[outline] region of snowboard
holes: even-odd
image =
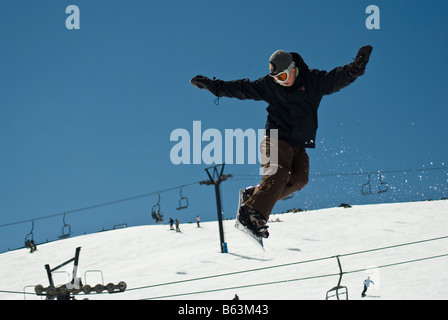
[[[263,238],[259,236],[254,233],[248,228],[241,223],[239,217],[239,210],[242,203],[243,194],[245,190],[244,188],[243,188],[239,190],[239,197],[237,211],[235,226],[235,228],[236,228],[246,234],[258,244],[264,250]]]

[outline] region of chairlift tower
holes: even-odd
[[[220,186],[221,182],[225,181],[229,178],[234,177],[231,175],[223,175],[224,167],[225,167],[225,163],[211,167],[205,169],[210,180],[201,181],[200,185],[215,185],[215,192],[217,208],[217,213],[219,226],[220,238],[220,245],[222,253],[227,253],[227,245],[224,239],[224,232],[223,225],[221,195],[220,190]]]

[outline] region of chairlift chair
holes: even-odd
[[[182,185],[180,189],[180,193],[179,206],[175,209],[180,210],[185,209],[187,208],[189,204],[188,197],[184,196],[183,197],[182,191],[183,187]]]
[[[342,296],[346,296],[344,300],[348,300],[348,290],[346,286],[336,286],[326,292],[326,300],[332,300],[332,298],[336,299],[337,300],[343,300],[339,298]]]
[[[341,284],[343,273],[341,264],[339,258],[339,256],[334,256],[337,260],[339,269],[339,277],[337,285],[326,292],[326,300],[331,300],[329,299],[334,298],[337,300],[341,300],[340,297],[345,295],[345,300],[348,300],[348,290],[346,286],[342,286]]]
[[[71,225],[66,223],[65,219],[66,213],[64,213],[63,218],[63,222],[62,233],[59,237],[60,239],[64,239],[69,237],[71,234]]]
[[[378,190],[377,194],[381,194],[387,192],[388,190],[388,186],[387,182],[383,181],[383,176],[380,172],[378,175],[379,186],[378,184]]]
[[[369,172],[368,174],[368,178],[366,183],[362,185],[361,192],[363,196],[373,195],[372,194],[372,187],[370,183],[370,179],[371,177]]]
[[[30,221],[32,222],[32,227],[30,232],[26,235],[25,240],[25,244],[30,241],[34,241],[34,232],[33,234],[34,226],[34,220]]]
[[[161,214],[160,207],[160,199],[161,201],[160,192],[158,195],[158,201],[152,208],[151,214],[152,216],[156,221],[156,223],[163,221],[163,215]]]

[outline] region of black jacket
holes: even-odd
[[[356,76],[350,72],[350,65],[336,68],[329,72],[314,69],[310,70],[299,54],[291,52],[294,61],[299,70],[298,76],[291,87],[285,87],[280,85],[269,75],[254,81],[247,79],[230,81],[216,80],[211,80],[208,86],[208,90],[218,97],[228,97],[242,99],[263,100],[270,104],[267,108],[268,114],[266,126],[267,135],[269,135],[269,129],[278,129],[278,137],[295,147],[314,148],[318,121],[318,108],[323,95],[329,95],[347,86],[355,80]]]

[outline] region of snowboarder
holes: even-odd
[[[200,229],[200,217],[197,215],[196,220],[198,229],[199,227]]]
[[[367,290],[370,285],[370,284],[374,284],[374,283],[370,278],[370,277],[369,275],[365,281],[364,279],[364,288],[362,293],[362,297],[365,297],[366,295]]]
[[[171,217],[169,223],[170,221],[170,230],[174,230],[173,223],[174,225],[174,221]]]
[[[181,232],[180,228],[179,227],[179,220],[177,219],[175,219],[176,231],[177,232]]]
[[[244,100],[248,99],[260,101],[264,100],[269,104],[265,135],[261,150],[262,158],[268,159],[271,150],[278,150],[278,163],[268,163],[262,160],[263,176],[259,185],[246,188],[240,197],[239,222],[257,236],[265,238],[269,236],[266,223],[276,202],[305,187],[308,183],[309,171],[309,158],[305,148],[315,148],[316,134],[318,123],[318,115],[317,110],[323,96],[332,94],[347,86],[364,74],[372,50],[372,46],[363,46],[358,52],[353,62],[344,66],[335,68],[329,72],[315,69],[310,69],[298,53],[278,50],[271,55],[269,63],[269,74],[255,81],[247,79],[226,81],[199,75],[190,80],[192,85],[209,91],[217,97],[229,97]],[[276,129],[278,138],[271,139],[271,129]],[[273,174],[269,169],[274,167],[278,169]]]

